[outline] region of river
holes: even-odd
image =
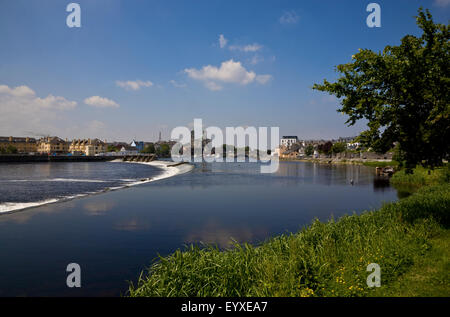
[[[317,218],[323,221],[380,207],[382,203],[397,200],[397,192],[386,181],[375,178],[374,168],[357,165],[324,165],[302,162],[280,162],[279,172],[272,174],[260,174],[259,163],[196,163],[192,170],[183,169],[182,173],[169,171],[175,167],[127,163],[101,162],[80,163],[0,164],[0,204],[7,212],[0,213],[0,296],[118,296],[126,292],[129,281],[135,281],[141,271],[150,265],[159,254],[164,256],[189,243],[211,243],[223,248],[229,247],[231,241],[259,243],[274,235],[297,231]],[[81,268],[81,288],[68,288],[66,266],[70,263],[78,263]],[[19,210],[12,205],[43,202],[41,206]]]

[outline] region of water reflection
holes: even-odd
[[[33,218],[37,216],[41,216],[45,214],[51,214],[63,212],[63,208],[60,207],[61,203],[51,203],[53,204],[48,204],[37,208],[33,208],[25,209],[19,211],[15,211],[10,213],[0,214],[0,223],[6,223],[10,222],[18,224],[26,224]],[[66,201],[63,205],[67,208],[72,208],[76,205],[74,201]]]
[[[137,231],[145,231],[149,229],[150,227],[150,223],[149,223],[145,220],[139,219],[136,217],[134,217],[129,219],[123,220],[115,224],[114,228],[115,230],[124,231],[132,231],[130,232]]]
[[[105,213],[106,212],[112,209],[116,206],[116,202],[114,201],[101,200],[99,201],[91,201],[84,204],[83,207],[86,212],[86,214],[94,216],[104,215]]]
[[[209,222],[204,227],[191,231],[184,239],[187,244],[195,243],[193,244],[202,243],[208,245],[214,245],[223,248],[231,247],[235,242],[239,243],[251,241],[260,241],[266,238],[268,234],[268,230],[262,227],[252,228],[246,226],[232,227],[221,225],[216,222]]]
[[[280,165],[279,169],[276,175],[281,177],[296,178],[298,182],[326,185],[334,185],[357,184],[365,185],[370,183],[372,177],[367,172],[367,167],[359,165],[353,165],[347,164],[337,165],[313,163],[306,163],[300,164],[297,162],[287,162]]]
[[[373,187],[375,191],[383,191],[390,188],[390,182],[389,177],[375,177],[373,181]]]

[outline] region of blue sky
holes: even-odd
[[[312,84],[336,77],[334,66],[349,61],[358,48],[380,50],[387,45],[396,45],[405,34],[419,34],[414,18],[419,7],[429,8],[436,22],[448,23],[450,15],[450,0],[341,1],[327,0],[284,1],[266,0],[142,1],[132,0],[122,1],[106,0],[74,1],[81,6],[81,28],[67,28],[65,7],[72,1],[0,0],[0,135],[58,135],[65,138],[98,137],[109,140],[156,140],[160,130],[165,139],[169,138],[171,129],[177,126],[187,126],[196,118],[202,118],[205,126],[279,126],[281,135],[297,135],[301,138],[329,138],[355,135],[365,127],[363,123],[350,128],[345,126],[345,117],[337,112],[338,101],[323,93],[312,91]],[[368,28],[366,24],[366,5],[375,1],[381,5],[381,28]]]

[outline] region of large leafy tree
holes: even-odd
[[[331,149],[332,153],[341,153],[345,151],[346,149],[346,144],[343,142],[336,142],[338,143],[334,143]]]
[[[346,122],[350,125],[361,119],[368,120],[368,129],[358,137],[361,142],[379,152],[387,152],[396,141],[408,168],[412,167],[419,163],[433,167],[442,164],[442,159],[449,159],[450,147],[450,125],[449,74],[450,70],[449,59],[449,25],[435,24],[430,13],[420,8],[416,21],[423,32],[421,36],[406,35],[399,46],[386,46],[383,51],[377,53],[367,49],[360,50],[357,54],[353,55],[351,63],[339,65],[336,69],[341,75],[336,82],[331,83],[326,80],[321,84],[314,84],[314,89],[327,92],[339,98],[342,106],[338,111],[350,116]]]
[[[333,143],[329,141],[327,141],[327,142],[323,144],[319,144],[318,146],[318,150],[319,152],[327,155],[331,154]]]

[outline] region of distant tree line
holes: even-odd
[[[159,145],[158,147],[154,147],[156,146],[152,143],[150,143],[146,145],[146,146],[141,152],[141,153],[148,154],[155,154],[160,157],[168,157],[170,156],[170,152],[171,150],[169,144],[164,143]]]

